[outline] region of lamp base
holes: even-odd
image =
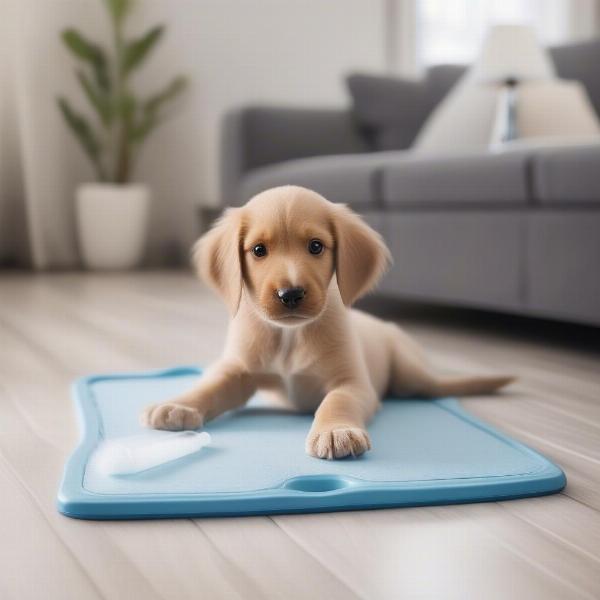
[[[500,92],[497,105],[494,126],[492,131],[491,148],[496,147],[500,145],[514,140],[518,138],[517,117],[517,80],[510,79],[504,83]]]

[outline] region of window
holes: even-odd
[[[498,24],[525,24],[533,27],[542,43],[547,44],[564,43],[575,37],[585,37],[593,34],[596,24],[596,4],[594,0],[416,0],[416,30],[417,62],[419,67],[426,67],[430,65],[454,63],[462,64],[472,62],[489,27]]]

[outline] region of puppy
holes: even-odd
[[[203,375],[197,386],[182,396],[144,410],[141,421],[152,428],[172,430],[195,429],[224,412],[243,406],[258,389],[302,411],[314,411],[314,419],[306,440],[306,452],[315,457],[330,459],[361,455],[372,447],[366,427],[385,395],[431,397],[492,392],[512,381],[507,377],[464,377],[444,380],[429,372],[417,343],[395,325],[348,307],[373,288],[391,260],[382,238],[346,206],[331,203],[317,193],[300,187],[284,186],[260,193],[241,208],[231,208],[196,244],[193,255],[200,277],[226,301],[231,318],[223,357]]]

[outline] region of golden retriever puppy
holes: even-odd
[[[194,257],[200,276],[226,301],[231,317],[225,348],[221,359],[204,373],[196,387],[179,398],[145,409],[141,422],[150,427],[170,430],[195,429],[224,412],[244,405],[257,390],[268,392],[301,411],[314,411],[314,420],[306,440],[306,452],[315,457],[330,459],[361,455],[371,447],[366,425],[385,395],[430,397],[491,392],[510,382],[509,377],[466,377],[442,380],[428,370],[418,345],[397,326],[348,307],[375,286],[391,258],[382,238],[346,206],[332,203],[311,190],[287,185],[260,193],[241,208],[232,208],[195,244]]]

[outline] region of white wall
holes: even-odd
[[[143,19],[150,23],[154,20],[169,22],[170,27],[168,37],[155,61],[145,74],[143,83],[147,84],[156,75],[178,68],[191,76],[193,86],[178,119],[158,134],[140,170],[140,176],[151,181],[164,202],[156,214],[168,228],[164,235],[176,237],[183,232],[187,241],[195,234],[195,223],[189,216],[196,204],[213,204],[218,198],[217,180],[219,127],[222,114],[231,107],[252,103],[304,105],[339,105],[347,103],[342,75],[352,69],[382,70],[383,62],[382,22],[382,2],[366,0],[206,0],[201,2],[190,0],[148,0]],[[181,210],[170,211],[171,202],[181,202]],[[165,166],[166,152],[171,159]]]
[[[382,70],[384,66],[384,0],[139,0],[137,12],[130,21],[133,34],[156,22],[166,22],[169,28],[164,42],[139,75],[137,83],[141,90],[152,90],[177,72],[189,75],[192,84],[188,94],[179,103],[176,116],[152,136],[142,156],[135,178],[149,182],[155,193],[150,249],[151,262],[161,264],[178,249],[184,255],[197,232],[196,205],[217,202],[217,167],[219,122],[224,111],[234,106],[257,102],[294,105],[341,105],[347,102],[342,76],[351,69]],[[55,95],[65,92],[80,107],[86,106],[72,76],[72,61],[57,39],[60,30],[67,25],[76,25],[92,37],[106,40],[107,28],[101,0],[0,0],[5,23],[9,5],[14,14],[9,30],[13,80],[0,87],[1,93],[13,96],[18,109],[15,117],[27,199],[27,221],[35,239],[33,254],[38,267],[75,266],[77,258],[73,221],[73,192],[77,183],[92,178],[92,171],[60,119],[54,103]]]

